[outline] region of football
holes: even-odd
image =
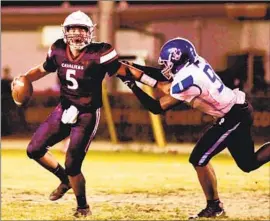
[[[32,83],[28,80],[26,76],[21,76],[17,79],[16,79],[13,85],[12,96],[15,103],[19,106],[25,106],[29,101],[31,97],[33,92],[33,88]]]

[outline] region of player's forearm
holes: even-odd
[[[151,112],[155,114],[159,114],[163,113],[164,110],[162,108],[159,101],[154,99],[150,96],[147,94],[135,84],[131,89],[135,95],[145,108]]]
[[[118,71],[117,72],[118,75],[125,76],[130,75],[136,80],[141,82],[142,83],[154,88],[157,84],[157,80],[145,74],[144,71],[141,70],[126,63],[122,63],[121,61],[121,65]]]
[[[150,77],[151,77],[157,80],[158,81],[168,81],[168,79],[164,77],[165,76],[161,73],[161,69],[153,67],[140,65],[135,63],[132,63],[132,66],[143,71],[144,73]]]
[[[38,80],[48,74],[50,72],[48,72],[44,69],[42,64],[39,65],[31,69],[24,74],[29,80],[31,82]]]

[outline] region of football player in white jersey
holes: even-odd
[[[270,142],[265,143],[258,151],[254,152],[254,143],[252,139],[250,130],[253,122],[252,107],[246,99],[245,93],[237,89],[233,90],[225,86],[208,62],[197,54],[195,48],[191,42],[183,38],[174,38],[165,43],[160,51],[159,64],[163,66],[162,73],[168,79],[169,83],[163,84],[162,91],[166,94],[158,100],[155,100],[138,87],[132,77],[120,77],[121,80],[126,83],[144,106],[148,110],[155,114],[160,114],[171,108],[184,102],[192,107],[212,116],[216,119],[215,123],[209,128],[199,140],[192,151],[189,161],[194,166],[207,201],[207,207],[189,219],[194,219],[202,217],[210,217],[224,216],[225,212],[217,191],[217,180],[213,168],[209,162],[211,158],[227,147],[239,168],[245,172],[249,172],[258,168],[270,160]]]

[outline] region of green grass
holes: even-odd
[[[205,206],[205,200],[194,169],[188,162],[188,154],[160,154],[125,152],[109,152],[89,151],[83,165],[83,171],[87,181],[87,196],[94,215],[87,220],[186,220],[190,214],[196,213]],[[76,202],[71,190],[59,201],[53,202],[48,200],[48,194],[60,183],[53,175],[43,169],[35,162],[27,158],[24,150],[2,150],[2,200],[1,215],[2,220],[74,220],[72,209],[76,207]],[[269,164],[249,174],[244,173],[238,169],[231,157],[226,155],[221,155],[214,158],[212,163],[216,171],[221,198],[225,205],[229,218],[223,220],[269,220],[270,202],[269,187]],[[54,156],[63,164],[65,155],[57,151],[53,151]]]

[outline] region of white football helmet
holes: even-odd
[[[95,25],[92,21],[89,16],[79,10],[79,11],[74,12],[67,16],[63,24],[62,25],[63,28],[64,42],[68,44],[71,48],[80,50],[91,43],[92,39],[94,38],[93,33]],[[85,37],[85,35],[77,34],[69,34],[68,32],[70,27],[74,27],[75,26],[82,27],[86,28],[87,33]]]

